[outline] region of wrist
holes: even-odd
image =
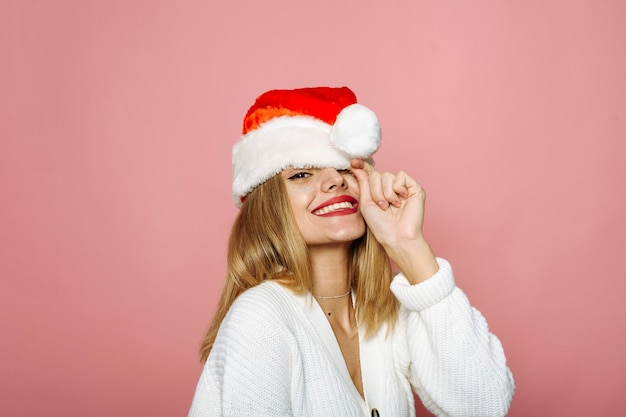
[[[424,281],[432,276],[440,269],[432,250],[427,241],[423,238],[417,239],[403,242],[392,245],[383,245],[389,257],[396,265],[411,284],[417,284]]]

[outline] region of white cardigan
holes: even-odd
[[[236,299],[220,327],[215,343],[202,372],[188,417],[243,416],[312,416],[369,417],[375,407],[381,417],[415,416],[413,390],[430,411],[437,416],[505,416],[515,388],[501,344],[490,332],[483,316],[471,306],[463,292],[455,286],[451,267],[445,260],[438,258],[440,269],[433,277],[417,285],[411,285],[401,273],[394,278],[391,288],[401,305],[399,321],[394,331],[388,335],[384,325],[373,338],[364,338],[364,329],[359,329],[360,356],[365,400],[360,396],[351,379],[332,329],[322,310],[310,294],[299,297],[277,283],[268,281],[246,291]]]

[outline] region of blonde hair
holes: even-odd
[[[203,340],[200,352],[202,362],[206,361],[214,343],[219,327],[234,301],[240,294],[266,280],[275,280],[299,294],[312,291],[312,276],[307,247],[300,233],[292,213],[284,184],[280,175],[275,175],[248,194],[233,225],[228,245],[227,264],[227,273],[216,313]],[[348,272],[354,289],[357,321],[365,327],[367,336],[371,336],[385,323],[395,326],[398,314],[398,302],[389,289],[392,276],[391,264],[384,250],[370,232],[366,231],[365,235],[353,242]]]

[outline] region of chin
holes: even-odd
[[[364,228],[360,230],[350,231],[346,231],[346,233],[341,234],[337,236],[336,235],[336,240],[340,242],[352,242],[364,236],[365,234],[365,228]]]
[[[336,233],[329,234],[316,236],[303,236],[306,244],[309,246],[332,245],[341,244],[345,244],[348,246],[354,241],[362,237],[365,233],[365,229],[360,230],[355,230],[349,231],[347,230]]]

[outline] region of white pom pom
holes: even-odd
[[[377,151],[380,146],[381,140],[381,131],[379,123],[375,113],[361,104],[356,103],[344,108],[338,115],[330,133],[330,141],[334,147],[342,151],[352,158],[359,158],[364,159],[370,157]]]

